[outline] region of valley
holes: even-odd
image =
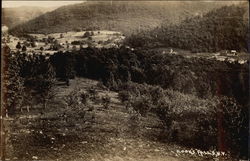
[[[69,2],[65,6],[62,1],[52,2],[58,7],[47,6],[46,8],[32,7],[7,8],[2,11],[3,15],[1,52],[2,68],[1,91],[0,154],[1,160],[44,160],[109,161],[232,161],[249,159],[248,137],[249,127],[249,54],[248,30],[249,14],[248,2],[228,1],[205,2],[179,1],[103,1]],[[28,2],[19,1],[18,5]]]

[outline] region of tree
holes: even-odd
[[[2,108],[6,111],[6,115],[10,114],[11,115],[15,114],[17,108],[20,107],[22,98],[22,94],[24,82],[23,78],[20,75],[20,69],[21,65],[19,59],[20,54],[16,54],[10,53],[10,51],[9,47],[5,46],[3,50],[4,57],[3,70],[3,97],[4,103],[3,101],[4,108]]]
[[[45,49],[42,47],[40,47],[40,50],[43,51]]]
[[[22,51],[27,51],[27,49],[25,45],[22,47]]]
[[[41,74],[37,76],[30,78],[31,80],[35,85],[35,90],[36,92],[39,96],[43,104],[44,110],[47,106],[48,101],[52,99],[55,95],[54,90],[53,92],[53,88],[55,81],[55,71],[53,67],[49,62],[45,61],[41,63],[40,64],[40,70],[41,70],[45,71]]]
[[[31,44],[31,47],[34,47],[32,48],[37,47],[37,42],[33,41]]]
[[[86,31],[83,36],[83,38],[86,38],[91,36],[91,33],[88,31]]]
[[[55,38],[51,36],[48,36],[47,41],[48,43],[52,43],[53,42]]]
[[[16,46],[16,48],[20,50],[22,47],[21,48],[21,43],[19,41]]]
[[[30,89],[30,90],[34,91],[34,96],[38,97],[38,101],[42,103],[44,108],[46,108],[48,101],[53,98],[54,94],[52,87],[53,88],[55,81],[55,70],[53,66],[51,64],[49,59],[46,59],[46,56],[42,55],[34,55],[33,58],[26,61],[25,56],[23,58],[24,61],[22,65],[22,69],[20,72],[21,76],[25,79],[24,83],[25,87]]]

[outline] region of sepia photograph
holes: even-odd
[[[46,0],[42,1],[2,0],[1,33],[1,101],[0,124],[0,161],[144,161],[248,161],[250,152],[249,117],[249,52],[250,48],[249,11],[249,0],[161,0],[157,1],[149,0],[84,0],[74,1]]]

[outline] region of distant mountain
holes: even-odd
[[[47,8],[39,7],[21,6],[23,7],[11,8],[2,8],[2,24],[7,26],[10,28],[16,27],[15,26],[37,17],[49,11],[51,11],[55,8]]]
[[[195,52],[213,52],[223,50],[237,50],[246,51],[247,47],[249,27],[249,19],[248,17],[249,13],[248,2],[235,5],[225,6],[218,9],[211,10],[211,11],[205,14],[198,15],[192,18],[188,18],[179,24],[169,25],[163,25],[150,31],[145,32],[141,32],[137,34],[133,35],[126,40],[128,44],[134,47],[171,47],[175,48],[186,49]]]
[[[51,12],[46,13],[36,18],[15,27],[11,30],[12,34],[25,33],[42,33],[63,32],[82,29],[84,30],[89,29],[111,30],[120,31],[126,34],[130,34],[138,31],[151,29],[163,23],[168,24],[175,24],[180,22],[186,18],[189,17],[207,12],[215,8],[228,4],[229,2],[215,2],[211,3],[203,2],[179,1],[117,1],[93,2],[89,1],[83,3],[66,6],[61,7]]]

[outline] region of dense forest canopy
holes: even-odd
[[[63,32],[81,29],[90,29],[111,30],[120,31],[126,34],[130,34],[138,31],[152,29],[158,26],[163,22],[169,24],[175,24],[180,22],[186,18],[191,17],[197,14],[205,13],[215,8],[231,3],[233,2],[216,2],[210,3],[202,2],[174,1],[158,2],[160,1],[139,1],[141,2],[129,1],[95,2],[87,1],[89,2],[61,7],[51,12],[42,15],[28,22],[11,29],[12,34],[25,33],[44,33]]]
[[[247,51],[247,34],[249,29],[248,24],[249,20],[246,15],[249,13],[247,3],[242,3],[244,4],[238,5],[224,6],[224,7],[217,9],[211,11],[206,14],[202,14],[191,18],[188,18],[177,25],[163,25],[157,28],[150,31],[145,31],[135,35],[132,35],[128,40],[129,44],[135,47],[160,47],[158,46],[171,47],[185,49],[195,52],[213,52],[223,50],[228,50]]]

